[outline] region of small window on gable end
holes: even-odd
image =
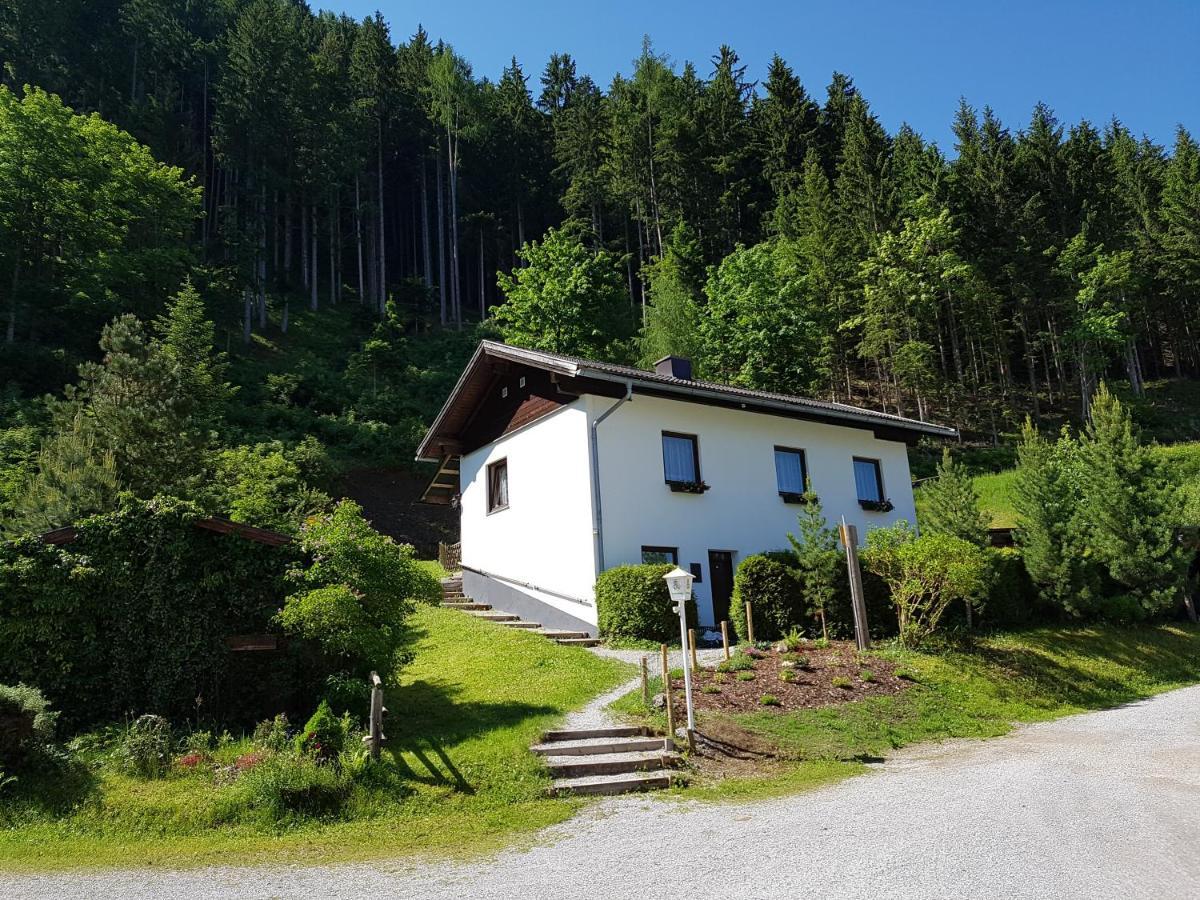
[[[507,469],[507,459],[502,459],[489,465],[487,469],[488,509],[488,514],[506,509],[509,505],[509,493]]]
[[[678,548],[674,547],[652,546],[641,546],[641,560],[643,564],[665,564],[678,565]]]

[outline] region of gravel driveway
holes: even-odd
[[[0,879],[0,895],[10,898],[291,898],[696,898],[1040,898],[1200,898],[1200,686],[1121,708],[1024,728],[1003,739],[926,746],[899,754],[863,777],[788,799],[740,805],[701,805],[645,796],[618,798],[593,806],[579,818],[541,834],[534,849],[508,851],[491,860],[465,864],[392,861],[323,868],[214,868],[180,873],[118,872]]]

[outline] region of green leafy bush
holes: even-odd
[[[900,642],[906,646],[916,646],[935,631],[948,605],[957,600],[976,601],[986,587],[987,562],[982,549],[960,538],[941,533],[932,533],[918,537],[905,521],[889,528],[878,528],[868,532],[866,549],[863,554],[864,563],[887,583],[897,612]]]
[[[311,560],[310,565],[294,568],[288,575],[301,589],[288,598],[277,620],[288,632],[316,642],[341,672],[364,679],[371,670],[392,671],[404,636],[403,624],[415,600],[434,602],[441,596],[441,584],[426,568],[416,564],[411,546],[398,544],[375,531],[363,517],[361,509],[351,501],[341,501],[329,514],[306,521],[300,535],[301,547]]]
[[[731,616],[739,639],[742,643],[749,639],[745,614],[745,602],[751,601],[755,639],[775,640],[806,624],[807,612],[803,586],[798,570],[784,561],[791,554],[759,554],[746,557],[739,565],[735,577]]]
[[[759,699],[759,704],[765,706],[771,706],[776,707],[781,705],[781,701],[776,696],[769,694],[764,694]]]
[[[327,702],[323,700],[296,739],[295,745],[298,753],[309,755],[319,760],[328,761],[337,757],[344,749],[348,728],[348,721],[335,715]]]
[[[641,564],[614,567],[602,573],[597,580],[595,588],[599,630],[605,637],[668,642],[679,635],[679,618],[673,607],[664,577],[674,567],[667,564]],[[687,602],[687,618],[690,627],[696,622],[694,597]]]
[[[722,660],[716,667],[718,672],[732,672],[750,670],[754,669],[755,665],[755,660],[750,656],[744,653],[739,650],[731,654],[730,658],[726,660]]]
[[[172,731],[169,722],[160,716],[147,714],[140,717],[126,728],[117,747],[116,760],[122,771],[145,778],[156,778],[164,775],[170,765],[172,753]]]
[[[253,731],[252,742],[254,746],[269,751],[280,752],[290,747],[292,742],[290,724],[286,714],[281,713],[271,719],[260,722]]]
[[[16,771],[53,741],[57,713],[50,710],[48,702],[36,688],[22,684],[14,686],[0,685],[0,781],[4,780],[3,770]]]

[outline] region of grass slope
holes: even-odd
[[[289,827],[261,823],[237,805],[236,785],[218,785],[210,778],[178,774],[155,782],[131,778],[103,769],[87,776],[72,797],[62,785],[26,786],[25,800],[0,814],[0,869],[46,869],[83,866],[186,866],[235,862],[308,863],[413,852],[472,853],[496,849],[521,835],[568,818],[580,803],[543,796],[548,777],[528,748],[543,730],[559,721],[565,713],[632,676],[632,667],[531,635],[483,623],[457,612],[424,606],[413,618],[415,659],[386,693],[387,776],[354,794],[346,814],[339,821],[299,823]],[[223,751],[231,757],[248,749],[242,741]]]
[[[876,651],[880,655],[896,662],[915,682],[904,694],[797,712],[764,711],[738,715],[712,714],[701,719],[699,729],[713,728],[727,741],[739,734],[769,750],[773,757],[757,773],[720,779],[703,777],[676,792],[690,798],[729,800],[779,795],[859,774],[869,761],[916,742],[954,738],[985,738],[1005,734],[1017,723],[1042,721],[1137,700],[1171,689],[1200,682],[1200,628],[1180,624],[1126,628],[1109,627],[1044,629],[980,638],[971,644],[934,652]],[[613,708],[634,718],[642,711],[637,693],[619,699]]]

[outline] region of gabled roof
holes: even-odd
[[[865,429],[885,438],[913,442],[922,435],[951,438],[959,436],[954,428],[844,404],[749,389],[700,380],[682,379],[641,369],[511,346],[491,341],[481,342],[417,450],[417,459],[436,460],[452,450],[484,397],[497,372],[515,366],[548,372],[565,393],[623,396],[627,387],[635,394],[644,394]]]

